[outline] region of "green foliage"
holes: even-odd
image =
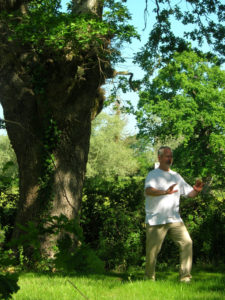
[[[23,230],[23,234],[18,239],[14,239],[10,244],[10,246],[17,247],[18,251],[19,267],[22,269],[34,269],[40,271],[49,271],[53,269],[64,271],[87,272],[93,272],[102,273],[104,270],[104,264],[98,257],[94,251],[83,241],[83,233],[81,228],[75,219],[69,220],[66,216],[61,214],[60,216],[54,216],[43,219],[41,223],[37,224],[30,222],[25,226],[17,225]],[[41,251],[41,240],[47,235],[52,237],[52,241],[51,249],[54,253],[54,257],[50,259],[45,257]],[[29,258],[24,255],[23,251],[23,247],[29,247],[31,254]],[[8,251],[5,255],[6,259],[8,259]]]
[[[96,250],[100,257],[105,261],[106,267],[110,269],[115,268],[126,269],[128,265],[135,265],[143,263],[144,241],[145,237],[144,224],[143,178],[111,178],[98,180],[87,179],[85,183],[84,194],[82,206],[81,223],[84,233],[85,241],[89,243],[92,248]]]
[[[137,33],[136,28],[135,30],[134,26],[128,24],[126,20],[131,20],[131,16],[128,9],[121,1],[107,0],[105,1],[104,2],[104,13],[103,18],[108,25],[110,29],[110,34],[113,38],[113,43],[115,47],[115,49],[120,49],[123,42],[131,43],[132,38],[136,38],[140,39],[140,37]],[[121,56],[121,58],[120,58],[116,55],[120,54],[116,51],[113,52],[111,56],[112,62],[120,61],[124,61]],[[122,1],[122,2],[126,2],[127,1]]]
[[[17,226],[24,232],[16,239],[12,239],[14,240],[10,241],[9,245],[14,248],[18,247],[19,250],[22,247],[29,247],[29,249],[32,249],[31,254],[31,256],[33,260],[33,262],[35,262],[41,258],[40,249],[40,244],[41,234],[45,234],[44,233],[43,223],[38,225],[33,222],[30,221],[26,226],[20,225],[22,224],[17,224]]]
[[[138,163],[138,169],[134,176],[137,176],[146,177],[146,176],[150,170],[154,169],[155,163],[158,162],[158,157],[157,153],[160,146],[161,146],[161,142],[156,139],[154,143],[152,142],[150,137],[137,134],[136,136],[131,136],[127,138],[127,141],[130,146],[131,149],[133,149],[133,154],[136,159],[137,159]],[[175,139],[171,137],[166,139],[166,145],[174,149],[175,148],[181,143],[183,139]]]
[[[17,283],[18,281],[18,274],[11,274],[7,272],[5,272],[4,268],[8,269],[10,266],[15,265],[15,257],[12,250],[3,250],[2,246],[5,239],[5,235],[4,230],[2,230],[0,225],[0,277],[0,299],[10,299],[12,298],[12,294],[15,293],[19,290],[19,287]]]
[[[16,191],[11,191],[1,192],[0,197],[0,224],[4,230],[7,242],[10,239],[12,232],[14,224],[16,211],[17,211],[17,206],[19,199],[18,189],[14,190]]]
[[[136,174],[135,172],[135,176],[138,176],[145,177],[149,170],[153,168],[155,161],[154,148],[152,144],[148,140],[142,139],[140,136],[139,139],[136,135],[134,136],[128,136],[127,141],[133,151],[133,154],[136,159],[138,163],[138,168]]]
[[[182,215],[185,220],[192,237],[193,241],[194,255],[194,261],[197,262],[214,263],[215,265],[219,263],[223,263],[225,259],[224,255],[224,251],[222,250],[225,246],[225,228],[224,224],[225,220],[225,203],[224,199],[220,201],[215,197],[211,194],[203,194],[202,197],[198,197],[197,201],[189,201],[182,203],[181,207]]]
[[[98,33],[106,34],[107,29],[102,29],[100,23],[91,16],[80,16],[75,18],[71,14],[67,14],[59,12],[59,5],[60,1],[50,1],[48,0],[42,1],[34,0],[29,5],[29,13],[23,17],[22,22],[13,22],[15,15],[7,15],[7,17],[13,33],[10,39],[17,39],[21,41],[25,44],[33,44],[36,49],[42,52],[44,48],[62,49],[70,42],[72,42],[73,47],[78,50],[89,46],[88,45]]]
[[[73,271],[85,273],[103,273],[104,271],[104,264],[102,260],[97,256],[95,251],[94,251],[87,245],[82,245],[73,250],[72,252],[68,251],[68,247],[70,244],[70,239],[68,235],[67,237],[62,238],[62,240],[58,242],[58,251],[55,256],[54,264],[58,271],[59,270],[65,270],[70,272]]]
[[[125,133],[124,134],[125,121],[123,121],[119,115],[112,116],[102,113],[93,121],[89,155],[87,167],[87,177],[94,177],[98,176],[102,177],[119,176],[125,176],[133,174],[137,171],[138,167],[137,161],[134,157],[134,153],[130,146],[127,142],[127,137]]]
[[[220,177],[224,176],[225,146],[224,138],[225,124],[224,96],[225,72],[216,66],[214,62],[210,62],[191,51],[186,51],[181,54],[175,53],[173,59],[170,63],[160,70],[158,74],[149,85],[140,95],[140,100],[137,113],[140,131],[141,135],[149,135],[154,138],[157,138],[163,141],[169,136],[176,138],[182,137],[183,141],[180,147],[175,161],[179,161],[178,166],[181,161],[186,165],[189,163],[188,171],[192,172],[192,176],[211,176],[218,173]],[[188,160],[183,157],[188,156]],[[221,164],[217,164],[218,160]]]
[[[18,178],[18,168],[16,159],[15,154],[10,144],[9,140],[7,136],[0,136],[0,225],[3,229],[4,233],[6,237],[6,241],[8,241],[11,235],[18,201],[19,197]]]
[[[3,299],[12,299],[12,294],[17,292],[19,289],[19,287],[17,283],[18,279],[18,275],[14,274],[1,274],[0,272],[0,298]]]
[[[5,233],[3,229],[0,229],[0,272],[5,272],[9,270],[10,268],[14,268],[16,266],[17,262],[17,260],[15,254],[12,249],[6,249],[7,243],[5,243]]]
[[[39,180],[39,188],[37,202],[38,200],[42,208],[42,214],[48,214],[50,208],[52,204],[52,200],[54,196],[53,191],[53,185],[55,169],[54,151],[59,143],[61,131],[58,128],[57,124],[53,118],[48,118],[47,125],[44,131],[43,145],[42,150],[42,159],[40,175]]]
[[[104,267],[103,262],[99,259],[95,253],[88,245],[84,243],[83,238],[83,233],[80,226],[75,219],[69,220],[64,214],[59,216],[49,217],[47,221],[47,227],[44,232],[48,234],[53,234],[60,238],[57,239],[57,244],[54,246],[55,250],[55,255],[52,263],[56,268],[58,270],[74,271],[87,272],[96,272],[100,273],[104,271]]]
[[[121,46],[121,42],[131,42],[131,37],[138,37],[134,27],[126,23],[130,18],[127,8],[122,3],[114,1],[106,1],[105,13],[103,19],[93,14],[74,15],[71,11],[67,13],[60,12],[60,1],[56,0],[52,1],[48,0],[42,1],[34,0],[28,3],[27,13],[21,16],[19,12],[8,14],[3,12],[0,17],[8,23],[11,33],[9,40],[15,40],[25,45],[31,44],[35,48],[37,52],[42,53],[48,49],[53,49],[56,51],[65,50],[76,55],[84,51],[91,51],[95,50],[99,57],[106,56],[111,58],[114,62],[121,59],[120,54],[118,50]],[[104,50],[104,46],[108,44],[107,39],[115,39],[114,49]]]
[[[15,191],[17,186],[18,186],[18,167],[16,157],[9,140],[8,136],[6,136],[2,135],[1,137],[0,135],[0,190],[3,191],[7,191],[5,190],[11,191]]]
[[[204,195],[193,200],[189,199],[181,199],[180,211],[181,215],[193,241],[193,263],[201,265],[206,264],[213,264],[214,266],[223,265],[225,261],[224,251],[223,250],[225,246],[225,229],[224,225],[225,219],[225,201],[220,202],[211,195]],[[169,238],[167,237],[164,243],[158,258],[158,265],[165,263],[168,265],[178,265],[179,250]]]

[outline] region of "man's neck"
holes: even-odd
[[[170,168],[166,166],[161,166],[160,164],[159,169],[160,169],[164,171],[169,172],[170,170]]]

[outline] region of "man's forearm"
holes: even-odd
[[[172,194],[178,192],[178,189],[173,190],[175,189],[174,188],[177,184],[175,183],[173,184],[166,190],[160,190],[150,187],[146,188],[145,191],[146,195],[153,196],[159,196],[163,195]]]
[[[198,191],[197,193],[197,191],[193,189],[188,195],[189,198],[193,198],[197,196],[199,193]]]
[[[157,196],[166,195],[166,191],[164,190],[160,190],[153,188],[149,187],[145,189],[145,191],[146,195],[151,196]]]

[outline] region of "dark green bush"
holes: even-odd
[[[17,169],[16,164],[12,161],[7,161],[0,170],[0,226],[4,229],[5,235],[5,241],[7,242],[10,240],[14,224],[18,201],[19,199]]]
[[[10,299],[12,298],[12,294],[17,292],[19,289],[19,287],[17,283],[18,279],[18,275],[14,274],[8,274],[10,273],[5,274],[1,274],[0,272],[0,299]]]
[[[82,206],[81,223],[84,233],[85,240],[89,243],[92,248],[96,250],[100,257],[105,261],[106,267],[110,269],[118,267],[125,269],[129,265],[139,265],[143,263],[145,233],[144,226],[144,209],[143,186],[143,177],[129,178],[113,178],[106,180],[86,180],[85,184],[83,201]]]
[[[71,249],[71,240],[68,235],[64,237],[58,244],[58,250],[55,256],[54,263],[55,267],[59,270],[65,270],[70,272],[73,271],[85,273],[104,273],[104,263],[89,246],[84,244],[80,245],[73,249]]]
[[[55,217],[49,218],[49,223],[53,223],[48,229],[49,233],[56,234],[60,233],[60,237],[57,241],[55,249],[55,256],[53,260],[54,266],[58,269],[69,271],[73,271],[93,273],[104,273],[104,263],[99,258],[94,250],[90,248],[88,244],[84,242],[83,233],[81,228],[78,223],[74,220],[68,220],[66,216],[60,215],[59,217]]]
[[[182,207],[183,211],[183,217],[193,239],[194,261],[195,262],[213,263],[217,264],[221,262],[225,263],[225,255],[224,251],[225,245],[225,201],[221,199],[221,201],[216,198],[211,194],[206,195],[202,195],[202,196],[190,201],[190,203],[185,203],[185,207]]]
[[[7,269],[11,266],[15,264],[15,256],[14,256],[12,251],[10,250],[4,250],[2,247],[5,237],[5,231],[0,228],[0,269],[1,267],[0,274],[0,299],[10,299],[12,298],[12,294],[18,291],[19,287],[17,283],[18,281],[18,274],[10,274],[3,269]]]

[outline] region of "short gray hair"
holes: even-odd
[[[172,153],[172,149],[168,146],[161,146],[158,150],[158,156],[160,156],[160,157],[164,154],[164,150],[167,149],[169,149]]]

